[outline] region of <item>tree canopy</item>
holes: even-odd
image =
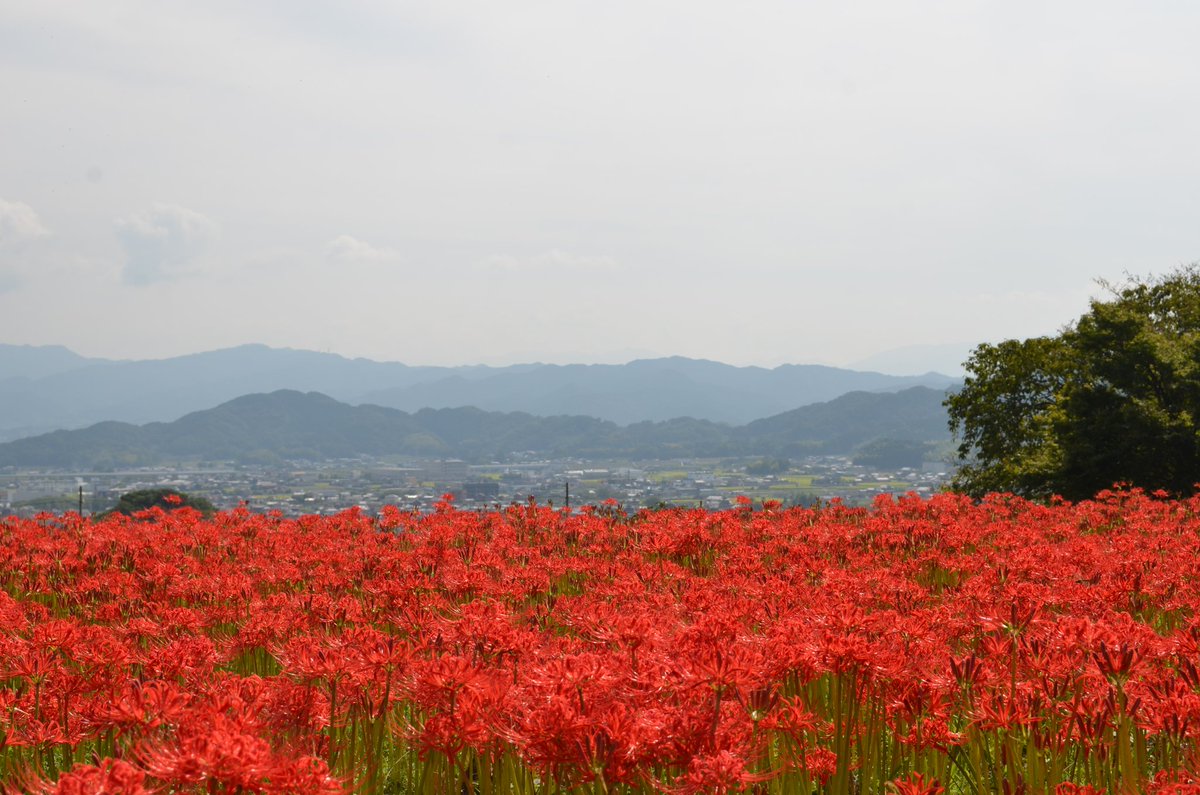
[[[1057,494],[1070,499],[1083,499],[1117,483],[1190,495],[1200,480],[1200,265],[1190,265],[1160,277],[1107,286],[1109,296],[1091,301],[1089,311],[1056,336],[978,345],[968,361],[964,386],[946,400],[950,426],[956,437],[961,466],[951,486],[974,496],[991,491],[1008,491],[1035,498]]]
[[[216,512],[211,502],[204,497],[193,496],[168,488],[158,488],[126,492],[110,512],[131,515],[155,507],[170,510],[186,507],[191,507],[208,516]]]

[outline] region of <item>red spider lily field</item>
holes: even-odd
[[[842,506],[624,513],[614,505],[572,514],[531,503],[478,514],[445,503],[429,516],[387,511],[378,519],[356,512],[292,520],[240,510],[206,519],[189,509],[91,521],[71,515],[0,521],[0,781],[12,793],[712,793],[1200,793],[1200,496],[1181,501],[1125,490],[1080,503],[1035,504],[1010,496],[879,499],[869,510]]]

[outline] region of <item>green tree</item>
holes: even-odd
[[[978,345],[966,365],[968,374],[961,389],[945,400],[951,427],[959,443],[957,451],[961,465],[951,485],[956,489],[977,495],[992,491],[1010,491],[1031,496],[1047,496],[1053,489],[1052,481],[1061,464],[1061,454],[1053,433],[1053,417],[1072,361],[1063,338],[1042,338]]]
[[[191,507],[208,516],[215,514],[215,508],[207,498],[190,496],[170,488],[159,488],[133,491],[123,494],[109,513],[118,513],[129,515],[154,507],[159,507],[165,510],[172,510],[184,507]]]
[[[967,363],[964,387],[945,401],[962,465],[951,486],[975,496],[989,491],[1009,491],[1040,499],[1056,493],[1077,500],[1120,482],[1187,495],[1200,479],[1200,269],[1195,264],[1161,277],[1109,287],[1108,299],[1092,301],[1088,312],[1058,336],[978,346]]]
[[[746,467],[747,474],[756,476],[769,475],[776,475],[787,471],[791,466],[791,460],[784,458],[774,458],[766,457],[750,463]]]

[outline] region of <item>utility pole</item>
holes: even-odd
[[[570,507],[570,500],[569,481],[564,480],[564,484],[565,500],[564,499],[565,507],[569,513]]]
[[[81,484],[78,489],[78,513],[82,518],[83,510],[84,488]]]

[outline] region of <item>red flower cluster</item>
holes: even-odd
[[[225,513],[207,521],[191,509],[91,522],[71,516],[0,521],[0,778],[9,792],[125,793],[546,792],[712,793],[1092,793],[1200,791],[1200,497],[1177,502],[1134,491],[1105,493],[1092,502],[1041,506],[1001,494],[977,503],[957,496],[882,498],[870,510],[845,508],[643,512],[630,517],[611,505],[574,515],[530,504],[490,513],[456,511],[447,500],[430,516],[388,511],[378,521],[353,510],[330,518]]]

